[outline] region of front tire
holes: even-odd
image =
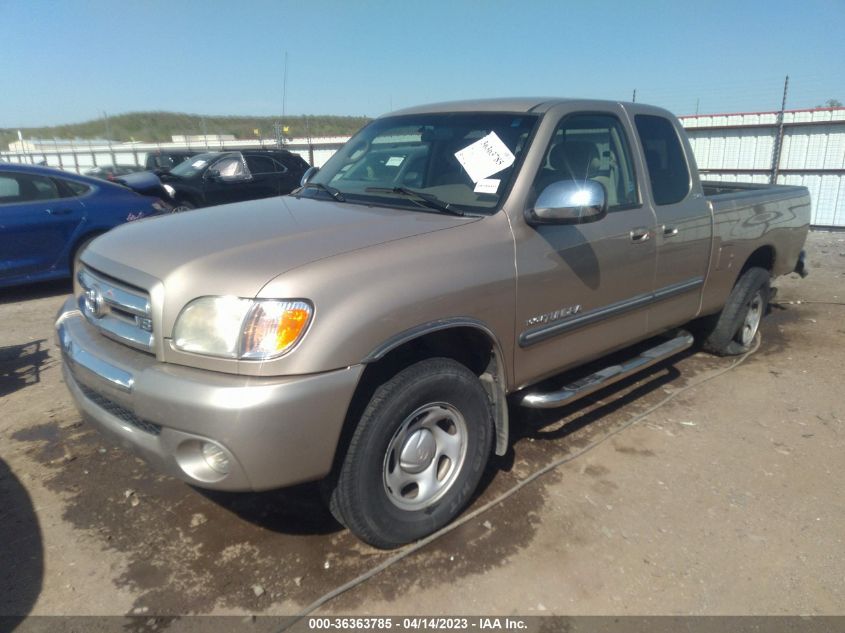
[[[388,549],[419,539],[439,529],[456,517],[469,501],[479,482],[492,447],[493,423],[489,399],[479,379],[464,366],[450,359],[436,358],[419,362],[401,371],[377,389],[366,408],[354,432],[329,500],[330,509],[337,519],[364,541],[376,547]]]
[[[706,336],[703,347],[709,352],[722,356],[743,354],[751,348],[762,318],[766,312],[770,295],[770,272],[762,268],[752,267],[743,273],[732,290],[722,311],[710,318],[706,324]]]

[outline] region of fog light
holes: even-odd
[[[216,472],[224,475],[229,473],[229,459],[223,450],[217,445],[207,442],[203,442],[201,449],[202,455],[207,465]]]

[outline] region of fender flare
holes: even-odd
[[[507,399],[508,369],[499,339],[483,321],[467,317],[454,317],[424,323],[405,330],[389,338],[375,348],[362,360],[362,365],[377,362],[394,349],[428,334],[461,327],[474,329],[482,333],[491,343],[493,356],[488,369],[479,377],[490,398],[496,433],[495,453],[500,456],[506,454],[509,437],[509,420]]]

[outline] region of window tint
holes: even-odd
[[[600,114],[580,114],[564,117],[554,134],[541,167],[534,181],[534,191],[537,196],[550,184],[564,180],[592,180],[601,183],[606,191],[609,211],[639,205],[636,182],[629,146],[624,129],[616,116]]]
[[[20,203],[54,199],[59,197],[58,189],[55,183],[48,178],[26,174],[5,174],[0,177],[0,203]]]
[[[690,178],[680,141],[672,124],[664,117],[648,115],[638,115],[634,118],[644,152],[655,203],[661,205],[676,203],[684,199],[690,191]]]
[[[245,157],[249,171],[253,174],[265,174],[278,172],[279,169],[275,162],[270,158],[266,156],[250,155],[246,155]]]
[[[45,200],[54,199],[59,197],[58,189],[56,185],[51,179],[38,176],[24,176],[21,178],[30,180],[31,187],[27,186],[26,183],[22,182],[23,195],[29,200]]]
[[[65,190],[63,193],[63,197],[78,197],[86,194],[90,189],[89,185],[73,181],[61,179],[59,181]]]
[[[16,202],[19,201],[20,191],[20,187],[17,180],[10,176],[4,175],[0,175],[0,203]]]

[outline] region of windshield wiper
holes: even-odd
[[[326,192],[334,199],[340,202],[345,202],[346,199],[340,191],[333,187],[328,186],[321,183],[313,182],[309,182],[290,192],[295,195],[306,189],[311,188],[320,190]]]
[[[398,194],[407,197],[420,204],[443,213],[459,216],[465,216],[465,213],[455,208],[449,203],[445,202],[434,195],[399,186],[400,187],[367,187],[364,192],[381,193],[389,193]]]

